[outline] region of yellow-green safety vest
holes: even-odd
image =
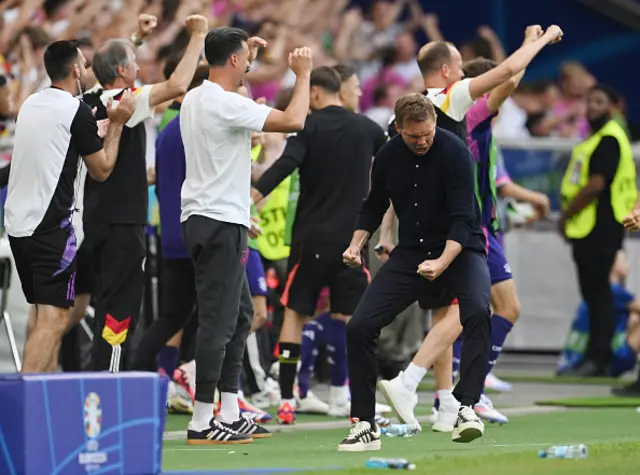
[[[268,260],[275,261],[288,258],[290,251],[290,247],[285,244],[285,230],[290,182],[291,178],[287,176],[270,194],[264,206],[259,214],[259,225],[262,230],[262,234],[256,239],[257,248],[261,255]],[[261,147],[260,145],[256,153],[252,153],[252,161],[257,160]]]
[[[589,181],[589,167],[591,158],[603,137],[610,136],[618,141],[620,149],[620,158],[616,173],[610,188],[611,204],[616,221],[620,223],[627,214],[631,212],[636,202],[638,194],[636,183],[636,170],[630,142],[626,133],[617,121],[611,119],[607,124],[586,140],[574,147],[570,161],[562,181],[561,187],[562,205],[564,210],[571,203],[578,193]],[[569,220],[565,227],[566,236],[571,239],[581,239],[587,237],[596,225],[598,200],[596,199]]]

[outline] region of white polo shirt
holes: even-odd
[[[259,104],[234,92],[225,91],[222,86],[205,80],[202,86],[193,89],[187,93],[182,104],[180,114],[180,127],[186,158],[186,178],[181,190],[181,223],[194,214],[224,222],[250,226],[251,135],[252,131],[261,132],[272,108]]]

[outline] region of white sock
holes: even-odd
[[[437,390],[438,397],[440,401],[440,405],[452,410],[456,410],[459,406],[459,402],[455,398],[452,393],[452,388],[447,390]]]
[[[191,430],[200,431],[205,430],[210,427],[210,422],[213,417],[214,413],[214,404],[205,403],[197,401],[195,401],[193,414],[192,419],[189,424],[189,429]]]
[[[296,399],[294,398],[292,399],[281,399],[280,404],[281,405],[285,403],[289,403],[294,409],[296,406]]]
[[[403,373],[402,378],[402,382],[406,389],[413,393],[417,391],[418,386],[426,374],[427,373],[427,369],[418,366],[412,363],[410,363],[406,370]]]
[[[236,421],[240,418],[238,400],[238,393],[221,392],[221,404],[220,408],[219,419],[223,422],[228,423],[232,423]]]

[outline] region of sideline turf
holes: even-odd
[[[557,406],[581,408],[633,408],[640,407],[640,398],[606,397],[582,397],[558,399],[553,400],[541,401],[536,402],[537,405],[546,406]]]
[[[340,467],[337,473],[360,474],[369,457],[403,457],[418,465],[415,474],[432,473],[436,466],[439,474],[473,473],[477,475],[554,474],[637,474],[640,466],[640,415],[633,409],[599,409],[569,411],[550,414],[512,417],[510,424],[503,426],[488,425],[483,438],[471,444],[452,444],[449,434],[438,434],[426,431],[413,438],[384,438],[381,452],[349,454],[336,452],[337,445],[346,434],[345,429],[319,430],[298,430],[276,434],[272,438],[242,446],[223,446],[200,447],[187,446],[185,441],[167,441],[164,446],[163,466],[165,470],[205,470],[246,469],[237,473],[255,473],[251,469],[275,467],[313,470]],[[593,451],[587,460],[563,461],[538,460],[537,455],[540,448],[547,445],[561,445],[584,442]],[[565,471],[570,464],[579,467],[579,471]],[[549,471],[560,465],[561,472]],[[627,471],[631,466],[635,472]]]
[[[495,373],[499,378],[510,383],[532,383],[555,384],[575,384],[584,385],[607,386],[618,386],[628,382],[633,381],[634,378],[626,377],[617,378],[603,377],[588,377],[566,376],[544,375],[526,375]]]

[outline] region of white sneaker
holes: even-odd
[[[329,405],[321,400],[310,391],[308,391],[305,398],[296,397],[297,403],[296,408],[296,412],[301,413],[327,414],[329,410]]]
[[[392,407],[401,423],[408,424],[419,424],[414,414],[414,410],[418,400],[417,394],[413,393],[406,389],[402,382],[402,371],[398,376],[390,381],[382,380],[378,381],[378,388]]]
[[[281,398],[279,384],[271,378],[266,378],[265,385],[261,392],[252,395],[252,404],[259,409],[265,409],[273,406],[277,406]]]
[[[193,404],[189,395],[178,385],[174,381],[169,381],[167,400],[167,408],[170,413],[177,414],[193,414]]]
[[[476,414],[482,419],[493,423],[504,424],[508,424],[508,418],[504,415],[497,411],[494,407],[490,399],[484,394],[482,394],[479,403],[476,404],[474,408]]]
[[[378,414],[387,414],[391,412],[392,412],[392,408],[390,406],[376,402],[375,409],[375,413]]]
[[[460,443],[468,443],[482,436],[484,431],[484,425],[472,408],[465,406],[461,406],[459,410],[456,422],[452,434],[452,441]]]
[[[361,422],[357,421],[351,429],[348,436],[339,444],[338,451],[349,452],[377,451],[381,449],[381,431],[377,426],[375,432],[371,427],[370,423],[365,421]]]
[[[513,385],[509,383],[502,380],[495,375],[491,372],[485,377],[485,387],[496,391],[503,392],[508,392],[513,389]]]
[[[456,401],[457,405],[453,405],[449,404],[445,405],[441,401],[436,420],[432,426],[432,430],[435,432],[451,433],[454,429],[455,424],[458,418],[458,414],[460,406]]]

